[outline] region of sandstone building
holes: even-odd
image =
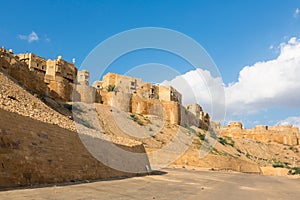
[[[280,144],[289,145],[298,145],[300,141],[299,134],[299,129],[290,125],[274,126],[270,126],[260,125],[256,126],[252,129],[247,129],[243,128],[243,126],[241,122],[230,122],[230,124],[221,128],[221,132],[222,136],[227,136],[235,138],[247,138],[256,140],[264,143],[275,142]]]
[[[116,108],[120,110],[137,114],[146,114],[156,115],[164,118],[171,123],[186,126],[193,126],[208,129],[210,122],[209,114],[203,112],[202,108],[197,104],[193,104],[185,106],[182,105],[182,95],[174,88],[170,86],[166,86],[144,82],[139,78],[110,73],[106,74],[101,81],[95,81],[91,87],[89,84],[89,72],[86,70],[78,71],[75,65],[62,59],[62,55],[55,59],[46,59],[32,53],[14,54],[12,50],[7,51],[3,46],[0,51],[0,70],[9,75],[29,90],[40,95],[46,95],[60,102],[77,101],[88,103],[102,103]]]
[[[197,104],[192,104],[188,106],[182,106],[182,95],[174,88],[170,86],[166,86],[144,82],[140,78],[136,78],[113,73],[109,73],[103,76],[102,81],[96,81],[93,83],[93,87],[98,90],[101,96],[103,104],[112,106],[124,111],[139,114],[146,114],[156,115],[164,118],[171,123],[186,126],[194,126],[206,129],[208,129],[210,122],[209,114],[203,112],[202,108]]]
[[[77,73],[77,69],[73,64],[63,60],[61,56],[54,60],[49,59],[47,60],[32,53],[17,54],[13,54],[12,50],[8,52],[3,46],[0,51],[0,70],[9,75],[28,89],[35,93],[49,96],[59,101],[70,101],[72,94]]]

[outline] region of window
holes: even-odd
[[[131,82],[131,86],[135,86],[135,82]]]

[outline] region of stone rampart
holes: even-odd
[[[0,188],[35,185],[40,184],[47,184],[65,182],[82,181],[96,179],[123,177],[129,177],[134,176],[140,173],[142,174],[147,172],[146,165],[150,166],[146,154],[144,159],[135,160],[134,156],[131,158],[127,158],[122,161],[124,165],[130,165],[133,173],[122,172],[111,168],[105,165],[93,157],[85,147],[79,137],[77,133],[59,127],[55,125],[45,123],[13,113],[2,110],[0,112]],[[137,153],[146,153],[142,144],[129,146],[117,144],[121,148],[127,151]],[[96,138],[92,139],[94,145],[104,145],[109,142]]]
[[[247,138],[256,140],[264,143],[275,142],[280,144],[291,145],[298,145],[299,143],[299,129],[296,127],[292,127],[291,125],[273,126],[260,125],[256,126],[252,129],[244,129],[241,122],[232,122],[227,126],[225,126],[221,128],[221,133],[223,136],[227,136],[235,138]]]

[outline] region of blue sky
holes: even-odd
[[[46,58],[54,58],[62,54],[64,59],[70,61],[76,57],[76,65],[80,66],[84,59],[94,47],[102,41],[115,34],[130,29],[142,27],[162,27],[172,29],[188,35],[202,45],[214,60],[220,71],[225,84],[237,82],[240,71],[246,66],[251,66],[258,62],[276,59],[280,53],[279,44],[288,42],[291,37],[300,38],[300,17],[297,11],[300,7],[300,0],[281,1],[277,0],[243,0],[179,1],[161,1],[155,0],[121,1],[57,1],[1,1],[2,12],[2,19],[0,25],[0,44],[17,52],[34,52]],[[156,62],[172,66],[183,73],[189,70],[188,64],[181,60],[163,52],[149,51],[147,52],[137,52],[120,59],[112,64],[112,70],[121,73],[126,71],[125,66],[133,66],[145,63]],[[286,111],[286,106],[274,105],[274,107],[264,109],[255,114],[232,116],[228,118],[235,120],[242,119],[249,126],[259,123],[271,124],[291,116],[300,115],[299,110],[293,108]],[[39,39],[29,42],[27,36],[34,31]]]

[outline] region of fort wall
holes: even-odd
[[[244,129],[242,123],[240,122],[232,122],[227,126],[225,126],[221,128],[221,132],[222,136],[227,136],[235,138],[247,138],[256,140],[264,143],[275,142],[280,144],[291,145],[298,145],[300,141],[299,138],[300,134],[299,133],[299,129],[290,125],[276,126],[270,126],[260,125],[256,126],[252,129]]]
[[[102,100],[102,98],[98,90],[94,88],[87,85],[83,85],[77,84],[79,85],[75,85],[75,87],[73,91],[72,101],[75,102],[82,102],[90,104],[93,103],[97,102],[101,102]]]
[[[110,91],[111,92],[105,91],[100,91],[101,99],[102,97],[102,102],[104,105],[108,105],[116,108],[122,111],[127,112],[132,112],[131,105],[131,98],[132,94],[124,92]]]
[[[72,91],[73,91],[77,73],[77,69],[73,64],[66,61],[60,56],[55,60],[47,60],[32,53],[27,53],[14,55],[12,51],[8,51],[2,47],[0,50],[0,69],[6,74],[13,78],[26,88],[31,91],[35,93],[49,96],[59,101],[71,101]]]
[[[209,130],[208,129],[210,125],[210,119],[208,114],[204,112],[201,106],[197,104],[186,104],[188,105],[181,106],[181,120],[180,125],[185,126],[183,127],[190,126],[195,126],[205,130]]]
[[[197,104],[191,104],[184,108],[181,104],[182,100],[182,96],[177,90],[170,86],[165,86],[144,82],[139,78],[110,73],[106,74],[101,81],[94,82],[93,87],[89,86],[89,73],[86,69],[78,72],[74,64],[64,61],[61,56],[53,60],[49,59],[47,60],[32,53],[27,53],[15,55],[12,51],[8,51],[1,47],[0,69],[18,81],[22,85],[34,93],[45,95],[53,98],[57,101],[63,102],[72,101],[79,101],[87,103],[102,103],[106,105],[112,106],[123,111],[144,114],[153,114],[161,117],[165,117],[170,123],[187,126],[193,125],[201,128],[208,127],[210,122],[209,115],[203,112],[202,108]]]
[[[113,86],[115,87],[115,91],[127,93],[131,93],[136,92],[136,90],[142,86],[142,82],[141,79],[128,76],[121,75],[113,73],[107,73],[104,77],[103,75],[102,84],[103,90],[108,90],[109,86]]]
[[[182,102],[182,95],[176,90],[172,87],[170,86],[159,86],[159,99],[166,101],[171,101],[178,102],[180,105]]]
[[[79,137],[77,133],[61,128],[56,125],[45,123],[13,113],[2,110],[0,111],[0,188],[8,187],[25,186],[75,181],[81,181],[97,179],[121,177],[129,177],[146,172],[145,166],[149,164],[148,158],[136,160],[133,156],[129,158],[125,158],[121,161],[124,165],[131,166],[132,171],[137,173],[127,173],[113,169],[105,165],[93,157],[85,147]],[[137,153],[146,153],[142,144],[138,144],[130,146],[125,146],[117,143],[117,146],[127,151]],[[94,138],[92,140],[94,145],[106,145],[107,141]]]
[[[197,104],[191,104],[190,107],[195,109],[190,111],[181,106],[182,95],[171,86],[164,86],[143,82],[141,79],[112,73],[109,73],[104,76],[102,81],[97,81],[93,83],[93,87],[99,89],[102,99],[103,104],[115,107],[123,111],[147,115],[149,114],[161,117],[173,124],[188,126],[194,125],[198,127],[207,129],[210,122],[209,115],[203,112],[202,108]]]
[[[3,47],[0,51],[0,70],[6,74],[10,76],[26,88],[29,89],[34,92],[40,94],[47,94],[48,92],[48,88],[46,84],[44,82],[44,78],[45,72],[41,70],[30,70],[27,64],[24,62],[19,61],[19,58],[12,53],[7,52]]]

